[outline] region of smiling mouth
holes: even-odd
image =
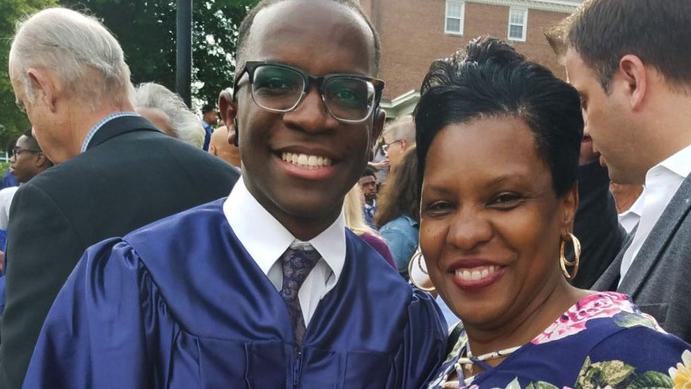
[[[489,278],[493,276],[499,271],[500,267],[493,265],[487,266],[482,266],[471,268],[460,268],[455,270],[454,275],[458,278],[463,281],[469,282],[478,281]]]
[[[334,163],[330,158],[321,156],[298,153],[283,152],[281,155],[281,159],[286,162],[295,166],[303,168],[312,169],[317,169],[330,166]]]

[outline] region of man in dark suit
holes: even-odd
[[[70,10],[55,8],[39,12],[20,25],[11,47],[9,68],[13,87],[19,104],[24,107],[43,152],[58,165],[19,188],[12,205],[7,254],[7,303],[2,323],[0,355],[0,387],[19,388],[43,321],[57,293],[87,247],[108,237],[119,236],[163,217],[227,195],[238,175],[228,166],[205,153],[159,132],[152,124],[135,113],[131,100],[133,90],[121,47],[112,35],[95,19]]]
[[[640,220],[622,249],[594,286],[598,290],[613,289],[630,295],[643,311],[653,315],[666,330],[691,342],[691,283],[687,282],[691,274],[691,108],[691,52],[687,49],[691,38],[691,3],[687,0],[667,0],[659,3],[646,0],[596,0],[587,3],[567,21],[564,36],[567,48],[565,58],[568,79],[580,93],[587,132],[592,137],[594,148],[601,153],[601,163],[606,164],[611,181],[623,184],[644,185]]]

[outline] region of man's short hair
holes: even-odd
[[[214,112],[215,110],[216,109],[214,104],[209,103],[202,106],[202,114],[205,114],[209,112]]]
[[[99,102],[107,99],[117,104],[133,99],[133,87],[130,81],[130,70],[124,60],[124,54],[120,45],[110,32],[96,18],[63,8],[49,8],[36,13],[17,25],[17,31],[10,50],[10,66],[17,71],[17,79],[29,100],[34,101],[34,91],[26,73],[27,69],[33,67],[51,69],[68,89],[84,102]]]
[[[619,65],[619,61],[624,55],[633,54],[640,58],[645,64],[655,67],[671,85],[678,84],[691,85],[691,51],[689,47],[691,40],[691,0],[591,0],[586,2],[570,19],[568,29],[565,35],[568,45],[577,51],[585,63],[595,71],[604,89],[608,90],[609,84]]]
[[[415,126],[412,115],[405,115],[395,120],[386,126],[383,133],[386,137],[387,134],[393,141],[402,140],[406,140],[410,144],[415,144]]]
[[[30,149],[35,150],[41,150],[40,146],[35,138],[32,133],[32,130],[33,129],[29,128],[22,132],[23,137],[24,136],[25,136],[27,141],[30,146]]]
[[[204,140],[204,130],[200,121],[179,96],[160,84],[151,82],[138,85],[135,94],[135,106],[148,108],[157,109],[164,113],[167,117],[173,129],[175,137],[200,149]]]
[[[262,10],[270,6],[287,0],[261,0],[247,15],[243,20],[239,28],[239,33],[237,41],[236,67],[236,77],[244,63],[244,59],[247,49],[251,27],[257,14]],[[374,42],[374,66],[376,71],[378,71],[381,52],[381,45],[379,35],[361,7],[358,0],[327,0],[335,3],[340,4],[356,12],[365,22],[369,28]],[[323,2],[324,0],[313,0]]]
[[[364,171],[361,177],[365,177],[372,176],[376,178],[376,172],[372,167],[368,166],[367,166]]]

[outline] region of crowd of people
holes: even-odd
[[[381,47],[378,33],[355,0],[261,0],[240,24],[233,82],[198,118],[177,95],[154,81],[133,87],[120,44],[96,18],[63,8],[42,9],[19,24],[11,46],[8,69],[12,87],[32,126],[12,148],[11,171],[21,185],[0,190],[0,226],[4,271],[0,281],[0,388],[434,388],[683,388],[691,386],[691,216],[691,76],[691,3],[686,0],[588,0],[545,36],[566,68],[566,82],[495,37],[479,37],[445,59],[433,62],[420,86],[421,97],[412,115],[389,121],[380,106],[385,80],[377,79]]]

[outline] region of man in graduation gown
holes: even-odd
[[[24,388],[186,388],[421,388],[444,356],[446,330],[439,311],[428,294],[411,289],[374,249],[345,229],[341,209],[344,196],[366,168],[368,149],[381,131],[385,115],[377,109],[384,83],[375,79],[379,53],[378,37],[355,1],[285,0],[260,2],[240,27],[234,102],[222,113],[225,121],[235,121],[244,174],[227,199],[209,203],[162,220],[120,238],[109,239],[88,249],[51,308],[31,361]]]

